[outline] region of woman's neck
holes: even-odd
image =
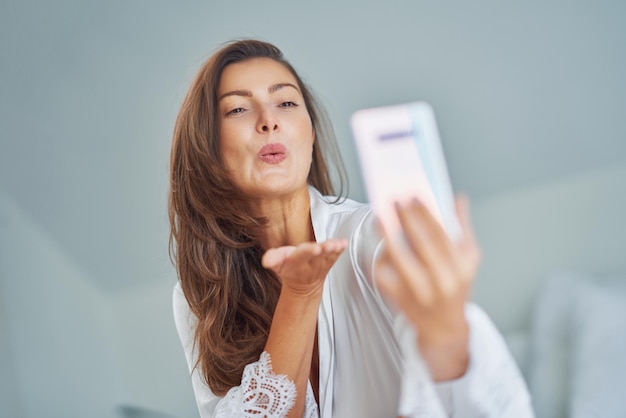
[[[265,250],[283,246],[296,246],[303,242],[309,242],[315,240],[310,213],[310,199],[308,189],[306,187],[293,194],[272,199],[265,199],[254,202],[254,212],[258,215],[264,217],[268,220],[267,225],[259,231],[259,239],[262,246]]]

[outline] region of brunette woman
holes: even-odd
[[[481,256],[471,229],[466,200],[460,198],[457,206],[465,238],[453,244],[427,210],[417,201],[397,208],[410,249],[381,239],[370,207],[334,196],[326,153],[334,144],[331,130],[308,88],[274,45],[254,40],[231,42],[215,53],[201,68],[182,105],[175,127],[171,158],[171,186],[169,206],[172,250],[180,278],[174,290],[174,314],[189,366],[201,417],[393,417],[400,415],[415,417],[533,416],[525,384],[500,335],[483,312],[466,300]]]

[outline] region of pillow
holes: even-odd
[[[601,418],[626,417],[626,392],[624,388],[624,380],[626,376],[626,279],[609,283],[600,283],[586,282],[578,284],[577,293],[574,303],[571,323],[572,346],[571,365],[572,375],[570,404],[571,418],[603,417]]]

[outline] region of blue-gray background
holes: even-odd
[[[350,178],[350,198],[365,199],[348,125],[349,115],[359,108],[417,100],[431,101],[437,113],[454,187],[472,197],[475,223],[486,256],[473,293],[504,333],[525,327],[539,283],[551,269],[564,267],[601,272],[625,272],[626,154],[626,4],[622,0],[505,2],[493,0],[438,2],[416,1],[270,1],[210,2],[34,0],[20,2],[3,0],[0,4],[0,413],[2,417],[115,417],[118,405],[140,406],[184,418],[196,414],[182,352],[175,335],[169,299],[176,276],[167,256],[168,226],[166,208],[168,157],[173,123],[180,102],[198,66],[222,43],[232,38],[257,37],[277,44],[323,100],[334,122]]]

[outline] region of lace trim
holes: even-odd
[[[285,417],[294,404],[296,397],[296,384],[284,375],[278,375],[273,372],[269,353],[263,351],[259,360],[246,366],[243,373],[241,385],[231,389],[217,406],[216,411],[216,417],[232,417],[255,418],[261,417],[274,418]],[[310,384],[307,388],[304,418],[319,418],[318,408]]]
[[[305,409],[304,418],[319,418],[319,411],[318,407],[313,391],[310,381],[307,387]]]

